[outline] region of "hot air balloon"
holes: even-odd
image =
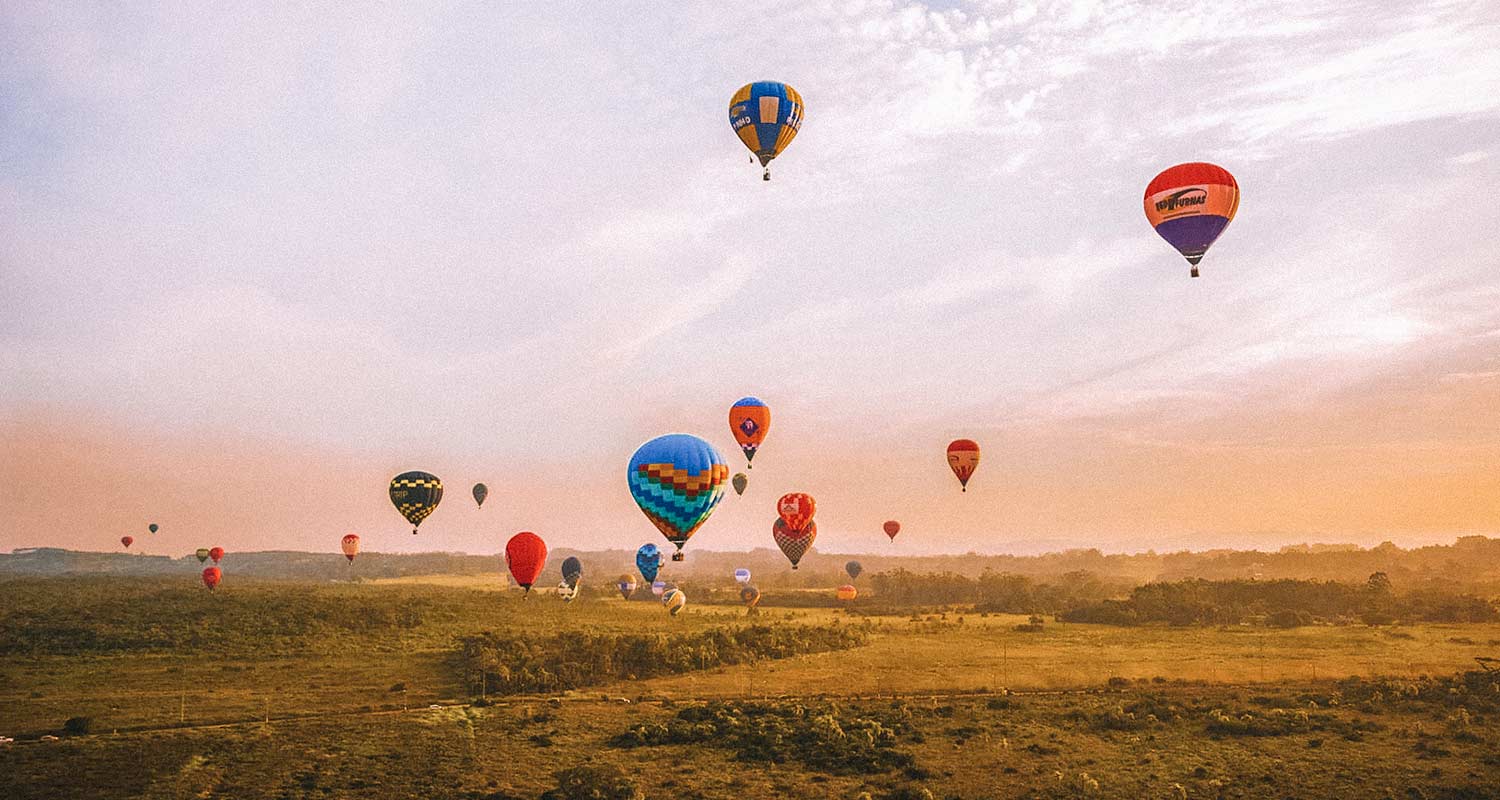
[[[730,481],[738,496],[742,496],[744,491],[748,484],[748,477],[743,473],[735,473]]]
[[[863,570],[862,566],[858,561],[852,560],[845,564],[845,569],[851,580],[857,579]]]
[[[348,534],[341,538],[341,548],[349,563],[352,563],[359,551],[360,537],[354,534]]]
[[[662,598],[663,605],[667,608],[671,616],[677,616],[685,606],[687,601],[686,595],[679,589],[671,589],[664,594]]]
[[[215,564],[219,563],[225,553],[224,549],[221,547],[214,547],[209,550],[209,555]]]
[[[884,522],[883,529],[889,539],[893,540],[899,532],[901,528],[900,522],[893,520]]]
[[[210,552],[208,548],[199,548],[195,551],[195,555],[202,565],[204,563],[208,560]]]
[[[575,597],[576,593],[573,587],[565,580],[559,582],[557,589],[558,596],[566,602],[570,602]]]
[[[741,584],[747,584],[751,577],[751,571],[745,568],[738,568],[733,573],[736,581]]]
[[[541,538],[532,532],[521,532],[511,537],[507,543],[505,553],[510,573],[527,594],[545,566],[547,547]]]
[[[222,574],[220,568],[216,567],[207,567],[202,572],[202,580],[205,585],[211,591],[215,590],[221,580]]]
[[[487,486],[483,483],[476,483],[472,489],[472,494],[478,507],[482,507],[488,493]]]
[[[951,442],[947,449],[947,456],[950,467],[961,483],[962,491],[966,491],[966,485],[978,465],[980,458],[980,450],[978,444],[968,439],[959,439]]]
[[[660,568],[661,558],[660,551],[656,545],[647,543],[641,546],[638,550],[636,556],[636,565],[644,580],[648,582],[655,581]]]
[[[852,585],[846,584],[837,588],[836,593],[836,599],[843,602],[853,601],[857,596],[857,589]]]
[[[631,493],[645,515],[677,549],[672,558],[677,561],[683,560],[682,547],[707,519],[723,497],[724,485],[728,478],[728,469],[719,453],[703,439],[687,434],[668,434],[651,440],[642,445],[630,459],[627,470],[627,482]]]
[[[816,503],[812,497],[804,493],[797,492],[783,495],[777,503],[778,514],[790,530],[799,531],[806,527],[808,523],[812,521],[816,511]]]
[[[402,515],[413,525],[413,536],[417,533],[418,526],[436,507],[442,498],[443,488],[440,479],[433,475],[422,471],[409,471],[392,478],[389,485],[389,494],[391,501]]]
[[[761,594],[756,587],[747,585],[740,590],[740,597],[743,603],[748,607],[753,608],[757,605],[761,598]]]
[[[148,531],[153,534],[158,532],[159,528],[158,524],[154,523],[148,524]]]
[[[762,81],[745,85],[732,96],[729,108],[729,119],[734,130],[744,144],[759,160],[764,169],[763,180],[770,181],[769,163],[783,151],[799,131],[803,119],[804,109],[802,98],[793,88],[783,83],[771,81]]]
[[[657,580],[652,582],[651,587],[652,592],[655,596],[659,597],[663,596],[667,587],[666,582]]]
[[[1149,222],[1160,236],[1181,253],[1191,265],[1190,276],[1199,277],[1198,265],[1206,252],[1235,216],[1239,202],[1239,188],[1233,176],[1221,167],[1209,163],[1193,162],[1173,166],[1156,176],[1147,186],[1144,197],[1144,210]]]
[[[748,468],[752,467],[751,461],[768,433],[770,424],[770,408],[757,398],[745,397],[736,402],[729,410],[729,425],[733,435],[745,455]]]
[[[620,592],[623,599],[628,600],[636,590],[638,585],[634,577],[627,574],[621,574],[617,580],[617,588]]]
[[[580,560],[576,557],[570,556],[562,563],[562,574],[565,581],[570,589],[576,588],[581,578],[582,570],[582,566]]]
[[[778,518],[773,525],[773,537],[778,546],[790,561],[794,570],[798,568],[798,563],[812,544],[816,537],[816,522],[808,522],[805,528],[799,531],[795,531],[789,528],[784,520]]]
[[[120,540],[123,546],[128,549],[133,543],[134,539],[130,536],[123,536]]]

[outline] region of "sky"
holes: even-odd
[[[0,6],[0,492],[0,549],[46,545],[107,551],[128,533],[145,552],[181,554],[194,548],[335,550],[344,532],[361,533],[366,550],[498,552],[513,532],[533,529],[555,546],[586,548],[664,543],[627,494],[623,468],[640,442],[674,430],[705,436],[740,470],[726,409],[745,394],[767,401],[774,419],[744,497],[729,495],[687,549],[767,548],[778,495],[803,490],[816,496],[822,551],[1029,553],[1076,546],[1128,551],[1339,541],[1415,545],[1500,529],[1500,17],[1495,2],[908,2],[291,4],[137,3],[125,8],[17,0]],[[1140,195],[1160,169],[1199,159],[1229,168],[1242,188],[1239,214],[1203,262],[1201,279],[1145,222]],[[803,128],[764,181],[727,123],[728,97],[745,82],[770,79],[792,84],[807,103]],[[385,497],[388,478],[411,468],[439,474],[448,495],[415,538]],[[980,441],[984,461],[964,494],[945,464],[945,444],[959,436]],[[483,510],[467,497],[475,480],[492,488]],[[879,530],[892,517],[904,525],[893,544]]]

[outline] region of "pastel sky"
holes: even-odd
[[[670,430],[703,434],[742,467],[725,419],[730,403],[752,393],[773,407],[773,427],[744,498],[729,497],[689,546],[723,551],[770,545],[775,497],[794,489],[817,496],[821,550],[1030,552],[1074,545],[1133,550],[1324,541],[1423,543],[1500,530],[1500,6],[1493,2],[918,2],[261,4],[133,3],[127,8],[14,0],[0,6],[0,550],[39,545],[111,550],[129,532],[147,552],[180,554],[198,546],[334,550],[343,532],[360,532],[369,550],[496,552],[520,528],[565,547],[623,547],[661,540],[625,491],[624,466],[638,443]],[[1212,160],[1236,174],[1244,200],[1197,279],[1143,219],[1141,191],[1163,167]],[[741,84],[762,78],[790,82],[807,101],[804,128],[764,182],[727,124],[727,99]],[[386,499],[386,480],[409,468],[443,477],[449,496],[414,538]],[[944,463],[945,443],[960,436],[980,441],[985,459],[964,495]],[[493,488],[483,511],[466,497],[476,479]],[[905,525],[894,546],[879,531],[888,517]]]

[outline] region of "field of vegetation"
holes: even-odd
[[[826,592],[790,593],[753,616],[731,605],[697,601],[676,618],[649,599],[625,602],[596,586],[572,604],[541,592],[529,598],[452,578],[357,584],[241,580],[215,594],[164,578],[74,577],[0,581],[0,734],[19,739],[0,748],[0,797],[461,797],[465,798],[608,797],[1217,797],[1310,796],[1489,797],[1500,782],[1500,677],[1485,670],[1500,653],[1500,622],[1324,623],[1275,626],[1256,609],[1234,622],[1095,624],[984,610],[992,605],[866,602],[845,608],[822,607]],[[730,590],[703,584],[691,595],[709,599]]]

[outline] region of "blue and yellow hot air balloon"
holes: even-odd
[[[677,561],[683,560],[682,547],[707,519],[722,499],[729,474],[724,458],[705,440],[689,434],[668,434],[648,441],[637,450],[628,463],[627,481],[630,492],[645,515],[677,549],[672,558]]]
[[[730,123],[742,142],[759,160],[764,169],[763,180],[770,181],[769,163],[784,150],[800,130],[804,114],[803,100],[798,92],[787,84],[773,81],[761,81],[745,85],[732,96],[729,107]]]

